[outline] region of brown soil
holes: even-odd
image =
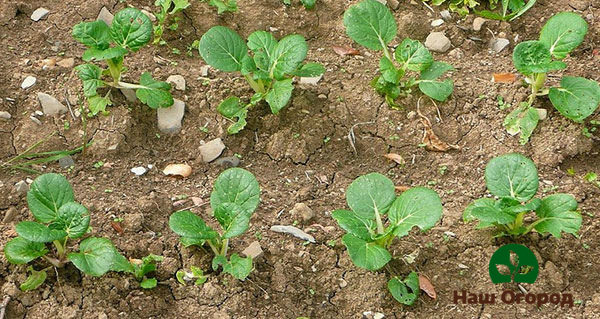
[[[556,12],[574,10],[570,5],[593,4],[581,13],[591,25],[586,41],[566,60],[569,67],[565,73],[600,80],[600,57],[594,49],[600,48],[600,7],[596,1],[541,0],[523,17],[512,23],[488,22],[480,33],[471,30],[473,16],[437,27],[452,39],[453,52],[435,56],[454,65],[455,92],[449,102],[438,105],[440,117],[433,104],[422,102],[421,109],[431,120],[440,139],[460,145],[462,149],[445,153],[429,152],[419,146],[423,129],[415,114],[416,98],[405,100],[405,111],[390,110],[368,84],[377,71],[379,55],[360,48],[363,56],[341,57],[334,53],[331,46],[356,46],[345,34],[341,18],[345,9],[356,1],[319,0],[316,10],[307,13],[297,0],[292,7],[284,7],[279,0],[239,0],[240,12],[219,17],[206,3],[192,1],[176,32],[168,31],[164,40],[184,54],[174,55],[169,47],[149,46],[127,58],[128,76],[136,80],[144,70],[163,80],[172,73],[185,76],[188,87],[185,93],[173,92],[188,105],[181,133],[173,136],[157,135],[155,112],[116,95],[109,115],[90,120],[89,131],[95,142],[87,156],[75,155],[75,169],[66,170],[53,163],[38,169],[64,174],[74,186],[77,198],[92,211],[93,235],[111,238],[126,257],[139,258],[151,252],[165,257],[158,270],[159,287],[143,291],[132,277],[111,273],[101,278],[84,277],[72,266],[50,274],[45,284],[33,292],[20,292],[18,286],[25,278],[25,267],[12,265],[0,256],[0,294],[11,296],[6,318],[361,318],[366,311],[380,312],[391,318],[599,318],[600,244],[600,190],[580,179],[587,171],[600,171],[599,143],[580,134],[583,126],[563,118],[546,99],[539,102],[549,113],[527,146],[519,146],[517,137],[508,136],[501,125],[507,111],[499,111],[496,100],[498,95],[515,104],[528,93],[520,84],[497,84],[489,82],[494,72],[514,72],[511,57],[513,44],[499,54],[490,53],[486,45],[493,35],[524,40],[535,39],[545,20]],[[83,48],[72,39],[70,30],[77,22],[94,20],[104,4],[114,13],[127,5],[153,10],[152,0],[120,1],[98,0],[28,1],[4,0],[0,5],[0,109],[12,113],[12,120],[0,120],[0,160],[8,159],[57,129],[60,133],[43,144],[42,150],[71,149],[82,143],[81,121],[68,114],[55,118],[41,117],[42,126],[28,119],[39,107],[35,96],[39,90],[76,104],[81,85],[71,69],[39,66],[43,58],[75,57],[78,65]],[[553,305],[454,305],[452,291],[466,289],[477,294],[518,288],[494,286],[486,271],[491,254],[508,240],[493,240],[490,233],[461,222],[461,213],[468,203],[486,193],[483,177],[484,166],[493,157],[509,152],[520,152],[532,158],[538,164],[544,191],[573,193],[579,202],[584,219],[579,238],[568,236],[558,239],[532,234],[518,241],[533,249],[541,262],[540,278],[534,285],[523,285],[529,292],[572,293],[577,304],[571,309]],[[414,269],[430,278],[438,293],[437,301],[423,295],[413,307],[402,307],[386,292],[387,273],[362,271],[353,265],[339,239],[343,234],[329,214],[333,209],[345,207],[344,190],[354,178],[369,172],[380,172],[392,178],[397,185],[429,185],[441,194],[445,210],[440,224],[428,233],[415,232],[392,245],[396,258],[417,251],[415,263],[393,262],[393,267],[403,275]],[[231,250],[239,252],[258,237],[266,255],[244,283],[214,272],[202,287],[182,286],[173,278],[176,270],[196,264],[209,271],[210,255],[200,249],[184,249],[166,224],[178,194],[208,198],[213,180],[225,168],[201,162],[198,149],[201,140],[207,141],[221,136],[228,148],[225,155],[241,154],[243,167],[253,172],[260,181],[262,202],[246,234],[232,242]],[[195,51],[192,58],[185,54],[189,45],[213,25],[231,26],[245,36],[255,30],[274,28],[277,38],[292,33],[304,34],[310,45],[309,60],[323,63],[328,71],[317,86],[297,86],[291,104],[276,117],[262,107],[252,111],[247,129],[235,136],[226,136],[227,121],[214,111],[219,102],[230,94],[250,96],[250,89],[240,77],[210,70],[208,86],[198,79],[203,62]],[[0,225],[0,248],[15,235],[14,223],[30,218],[24,197],[13,191],[15,182],[36,176],[20,172],[0,171],[0,217],[12,206],[21,212],[13,222]],[[423,41],[431,30],[430,21],[439,18],[417,1],[403,1],[394,14],[401,28],[396,43],[407,35]],[[268,230],[274,224],[290,225],[302,218],[289,213],[297,202],[307,203],[316,213],[315,219],[298,227],[315,229],[316,244],[303,245],[303,241]],[[165,178],[160,170],[169,163],[184,163],[194,166],[194,174],[186,179]],[[28,16],[41,5],[52,11],[47,19],[34,23]],[[382,157],[390,152],[402,155],[407,163],[403,168]],[[31,74],[39,79],[34,87],[24,92],[20,87],[23,78]],[[129,171],[133,166],[155,165],[146,175],[137,178]],[[116,217],[124,218],[124,234],[120,235],[109,224]],[[352,127],[356,137],[356,153],[346,139]],[[112,168],[94,169],[96,161],[112,162]],[[329,233],[312,224],[335,227]],[[207,209],[194,209],[200,216],[209,216]],[[566,169],[573,167],[578,176],[567,175]],[[118,143],[115,152],[106,148]],[[438,167],[448,166],[443,175]],[[334,248],[326,243],[336,239]],[[207,125],[208,133],[198,129]]]

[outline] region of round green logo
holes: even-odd
[[[489,264],[489,274],[491,279],[494,284],[515,282],[516,283],[534,283],[538,277],[539,271],[539,265],[536,257],[532,251],[524,245],[516,244],[508,244],[501,247],[493,254]]]

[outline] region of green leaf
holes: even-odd
[[[536,194],[539,184],[537,169],[534,163],[529,159],[520,154],[513,153],[497,157],[491,160],[486,167],[485,174],[486,185],[489,191],[494,195],[500,197],[510,197],[522,202],[529,201]]]
[[[43,243],[32,242],[21,237],[17,237],[7,242],[4,248],[4,253],[6,258],[10,263],[17,264],[24,264],[29,262],[48,253],[48,251]]]
[[[246,119],[248,110],[248,106],[241,106],[239,97],[230,97],[225,100],[221,102],[217,109],[218,112],[225,117],[233,120],[237,117],[237,121],[228,127],[228,134],[235,134],[242,130],[247,124]]]
[[[545,73],[566,68],[566,63],[559,61],[552,61],[551,53],[548,46],[546,44],[539,41],[526,41],[518,44],[515,48],[513,54],[513,62],[517,70],[524,75],[528,75],[536,73]]]
[[[474,208],[485,208],[494,209],[496,203],[493,199],[489,198],[482,198],[476,200],[469,205],[463,212],[463,222],[470,222],[477,219],[473,214]],[[488,222],[484,222],[480,220],[477,228],[480,229],[488,227],[493,226],[493,223]]]
[[[46,243],[61,239],[67,236],[66,232],[62,230],[52,230],[46,226],[42,224],[36,222],[30,221],[23,221],[16,225],[16,230],[20,237],[32,242],[41,243]]]
[[[137,51],[151,40],[153,30],[151,21],[146,15],[136,8],[126,8],[114,14],[115,15],[110,28],[110,35],[117,45],[135,52]]]
[[[91,114],[95,115],[99,113],[105,114],[107,113],[106,108],[108,105],[112,105],[112,102],[108,96],[104,97],[97,95],[88,98],[89,109]]]
[[[570,12],[561,12],[550,18],[541,31],[540,36],[540,42],[544,43],[551,53],[556,59],[563,59],[574,49],[582,43],[588,30],[587,22],[578,14]]]
[[[325,69],[322,64],[316,63],[309,63],[302,65],[300,68],[293,72],[291,74],[295,76],[304,77],[315,77],[325,73]]]
[[[140,286],[145,289],[151,289],[157,286],[157,279],[155,278],[145,278],[140,282]]]
[[[335,210],[332,214],[332,216],[338,223],[342,229],[351,234],[359,238],[367,241],[371,241],[373,231],[374,224],[372,220],[367,220],[362,218],[354,212],[346,210]]]
[[[371,173],[359,177],[351,183],[346,192],[346,199],[349,207],[359,216],[364,219],[374,219],[376,209],[381,216],[388,211],[396,198],[395,187],[392,181],[386,177],[378,173]]]
[[[276,80],[283,80],[286,75],[291,74],[299,67],[306,57],[308,51],[308,47],[304,38],[300,35],[289,35],[280,40],[273,51],[270,73]]]
[[[239,280],[243,280],[247,278],[253,268],[252,262],[252,258],[250,257],[243,258],[237,255],[238,254],[234,254],[230,257],[230,261],[224,264],[223,265],[223,271],[230,274],[234,277]]]
[[[125,257],[122,255],[114,248],[113,254],[112,265],[110,268],[111,272],[112,271],[120,272],[135,273],[135,271],[134,267],[130,261]]]
[[[422,187],[416,187],[403,192],[394,202],[388,213],[390,223],[395,226],[394,234],[399,237],[405,236],[415,226],[419,227],[421,230],[425,231],[433,227],[440,220],[443,209],[440,198],[436,192],[430,189]]]
[[[381,50],[387,46],[396,36],[397,30],[397,25],[391,12],[386,6],[375,0],[365,0],[350,7],[345,11],[343,20],[347,35],[358,43],[372,50]]]
[[[541,219],[535,222],[535,230],[541,233],[551,233],[554,237],[561,238],[561,232],[569,233],[575,235],[576,235],[581,226],[582,218],[580,214],[576,211],[578,206],[577,202],[573,196],[568,194],[554,194],[543,199],[540,206],[536,211],[537,216]]]
[[[526,102],[522,102],[521,106],[512,111],[504,120],[504,125],[508,133],[512,135],[520,134],[519,140],[521,145],[527,144],[540,119],[539,114],[536,109],[529,106]]]
[[[414,304],[420,293],[419,282],[419,278],[417,273],[413,271],[407,277],[403,282],[399,277],[394,277],[388,281],[388,289],[394,298],[399,302],[406,305],[410,305]],[[408,291],[410,288],[411,292]]]
[[[248,171],[241,168],[230,168],[220,174],[214,184],[213,190],[210,197],[210,205],[214,210],[221,205],[227,203],[231,203],[239,205],[249,216],[255,211],[260,201],[260,187],[254,175]]]
[[[230,238],[238,236],[244,233],[248,228],[251,215],[252,211],[250,214],[239,205],[234,203],[224,203],[218,206],[217,206],[213,213],[218,222],[219,222],[225,231],[222,236],[224,238]]]
[[[217,12],[219,15],[225,12],[236,12],[238,9],[237,5],[236,0],[209,0],[209,5],[213,6],[217,8]]]
[[[105,87],[105,83],[101,80],[102,74],[102,70],[97,66],[93,64],[83,64],[76,67],[75,69],[78,73],[79,78],[83,81],[83,90],[86,97],[97,95],[97,88]]]
[[[53,173],[48,173],[37,177],[31,185],[30,189],[27,194],[27,200],[29,208],[36,219],[38,221],[42,223],[49,223],[56,219],[60,207],[66,203],[75,201],[72,188],[67,179],[61,175]]]
[[[374,242],[368,242],[351,234],[347,234],[343,236],[342,241],[347,248],[350,256],[354,264],[358,267],[373,271],[380,269],[388,263],[391,259],[391,255],[384,247],[380,246]]]
[[[301,0],[302,3],[307,10],[310,10],[314,8],[315,6],[316,0]]]
[[[149,72],[144,72],[141,76],[140,81],[140,85],[145,88],[138,88],[136,91],[136,96],[142,103],[146,104],[150,107],[155,109],[160,107],[164,108],[172,106],[174,102],[170,92],[171,86],[169,83],[157,81],[154,80]]]
[[[242,38],[234,31],[226,27],[220,26],[214,26],[205,33],[201,38],[199,45],[199,52],[203,59],[211,66],[222,71],[228,72],[241,71],[243,59],[247,56],[247,47]]]
[[[431,66],[434,61],[432,55],[422,43],[416,40],[405,38],[402,42],[397,48],[395,53],[395,57],[398,62],[404,65],[408,70],[417,71],[423,71],[427,69]]]
[[[452,94],[454,86],[452,79],[446,79],[442,81],[436,80],[447,71],[454,70],[453,66],[443,62],[439,62],[435,61],[430,67],[421,72],[421,77],[419,81],[419,89],[428,96],[438,101],[444,101]]]
[[[577,122],[581,122],[586,118],[593,114],[600,104],[600,85],[595,81],[579,77],[563,77],[561,81],[561,86],[557,88],[550,88],[549,97],[553,105],[562,115]]]
[[[188,0],[172,0],[174,6],[170,13],[170,14],[174,14],[183,10],[187,8],[190,4]]]
[[[127,50],[121,47],[111,47],[113,48],[103,49],[90,48],[86,50],[82,56],[82,59],[87,62],[92,61],[99,61],[111,59],[121,57],[127,54],[128,52]]]
[[[83,44],[89,48],[92,48],[100,50],[104,50],[108,48],[112,40],[109,34],[109,28],[107,24],[103,21],[99,20],[100,21],[86,22],[82,22],[74,26],[72,32],[73,37],[79,42]]]
[[[68,258],[78,269],[86,274],[97,277],[101,276],[110,270],[114,263],[115,247],[109,239],[103,238],[91,237],[82,241],[79,246],[79,252],[75,253],[69,253]]]
[[[290,99],[294,88],[292,83],[293,79],[283,79],[285,80],[274,81],[272,88],[268,92],[265,97],[266,102],[268,103],[273,114],[277,114],[286,106]]]
[[[47,274],[45,270],[37,271],[32,267],[34,266],[30,266],[26,269],[31,273],[27,278],[20,286],[20,290],[23,291],[28,291],[33,290],[37,288],[41,285],[43,284],[47,277]]]
[[[488,225],[505,225],[511,223],[515,221],[516,215],[506,210],[502,210],[496,207],[483,206],[479,206],[473,208],[471,213],[472,217],[478,219],[480,223],[481,228]]]
[[[212,261],[212,267],[213,271],[215,271],[217,270],[219,266],[224,265],[228,262],[225,256],[221,255],[218,255],[214,257]]]
[[[173,232],[184,238],[187,238],[196,242],[217,238],[219,235],[199,217],[190,211],[186,210],[173,213],[169,219],[169,226]]]
[[[90,219],[90,215],[86,207],[76,202],[70,202],[61,206],[58,212],[58,216],[56,220],[50,224],[49,228],[64,231],[71,238],[79,238],[85,234],[89,227]]]
[[[254,54],[254,61],[257,67],[266,72],[270,70],[273,58],[272,56],[276,47],[278,43],[274,36],[270,33],[265,31],[257,31],[249,35],[247,43],[248,47]]]
[[[384,56],[380,58],[379,69],[382,74],[382,78],[387,82],[392,83],[397,86],[403,74],[402,70],[396,69],[395,65],[391,60]]]

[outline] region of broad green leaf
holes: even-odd
[[[515,215],[524,212],[534,211],[538,209],[538,208],[541,204],[541,200],[536,198],[534,198],[529,202],[523,205],[521,204],[517,201],[517,204],[513,206],[505,208],[502,210],[504,211]]]
[[[230,261],[224,264],[223,265],[223,271],[230,274],[234,277],[239,280],[243,280],[247,278],[253,268],[252,262],[252,258],[250,257],[243,258],[237,255],[238,254],[234,254],[230,257]]]
[[[563,77],[561,81],[561,86],[557,88],[550,88],[549,97],[555,108],[564,116],[577,122],[580,122],[594,113],[600,104],[600,85],[595,81],[579,77]]]
[[[36,220],[42,223],[49,223],[56,219],[60,207],[66,203],[75,201],[72,188],[67,179],[61,175],[53,173],[48,173],[37,177],[31,185],[30,189],[27,194],[27,200],[29,208]]]
[[[217,8],[217,12],[219,15],[224,13],[225,12],[236,12],[238,9],[237,5],[236,0],[209,0],[209,4]]]
[[[83,90],[86,97],[97,95],[97,88],[105,87],[105,83],[101,80],[102,74],[102,70],[97,66],[93,64],[83,64],[76,67],[75,69],[78,73],[79,78],[83,81]]]
[[[576,235],[581,226],[582,218],[580,214],[576,212],[578,204],[574,197],[569,194],[554,194],[543,199],[540,206],[536,211],[539,220],[535,222],[535,230],[541,233],[551,233],[554,237],[561,238],[561,232],[569,233],[575,235]]]
[[[529,201],[536,194],[539,184],[537,169],[534,163],[529,159],[520,154],[513,153],[497,157],[491,160],[486,167],[485,174],[486,185],[489,191],[494,195],[500,197],[510,197],[522,202]]]
[[[422,187],[416,187],[403,192],[394,202],[388,213],[390,223],[395,226],[394,234],[399,237],[405,236],[415,226],[419,227],[421,230],[425,231],[433,227],[440,220],[443,209],[440,198],[436,192],[430,189]]]
[[[214,216],[223,228],[224,229],[223,238],[230,238],[238,236],[244,233],[248,228],[251,214],[239,205],[234,203],[224,203],[216,207],[216,208],[213,212]]]
[[[291,79],[286,79],[282,80],[278,80],[274,81],[272,88],[268,92],[265,97],[266,102],[268,103],[273,114],[277,114],[287,105],[292,94],[294,88],[292,82],[294,81]]]
[[[183,10],[187,8],[190,4],[188,0],[172,0],[173,4],[173,8],[170,13],[170,14],[174,14]]]
[[[437,79],[447,72],[450,71],[455,70],[453,66],[447,63],[442,62],[434,61],[429,67],[423,70],[420,74],[421,75],[420,79],[423,80],[433,80]]]
[[[273,50],[270,74],[277,80],[284,80],[285,76],[293,73],[299,67],[306,57],[308,51],[308,47],[304,38],[300,35],[288,35],[280,40]]]
[[[110,35],[117,45],[135,52],[137,51],[150,41],[153,32],[152,23],[146,15],[136,8],[126,8],[114,14],[115,15],[110,28]]]
[[[20,237],[32,242],[41,243],[46,243],[61,239],[67,236],[66,232],[62,230],[53,230],[42,224],[36,222],[28,221],[23,221],[16,225],[16,230]]]
[[[229,119],[233,120],[237,117],[237,121],[233,124],[229,126],[228,131],[229,134],[235,134],[242,130],[245,126],[247,124],[246,119],[248,108],[240,104],[240,98],[233,96],[228,98],[221,102],[217,109],[220,114]]]
[[[508,211],[500,209],[496,207],[483,206],[479,206],[473,208],[471,212],[471,216],[479,220],[481,228],[484,228],[484,226],[493,225],[505,225],[511,223],[515,221],[516,215]]]
[[[71,238],[79,238],[85,234],[89,227],[90,219],[90,215],[86,207],[76,202],[71,202],[61,206],[58,212],[58,216],[56,220],[49,225],[51,229],[63,230]]]
[[[89,48],[92,48],[100,50],[104,50],[108,48],[112,39],[110,38],[108,25],[104,21],[98,20],[100,21],[86,22],[82,22],[74,26],[72,32],[73,37],[79,42],[83,44]]]
[[[578,14],[570,12],[561,12],[551,17],[540,32],[540,41],[546,45],[553,56],[557,59],[563,59],[574,49],[582,43],[588,30],[587,22]]]
[[[211,264],[213,271],[215,271],[220,267],[218,266],[224,265],[228,262],[225,256],[221,255],[218,255],[214,257]]]
[[[454,70],[452,65],[442,62],[435,61],[426,69],[421,72],[421,77],[419,81],[419,89],[428,96],[438,101],[445,101],[452,93],[454,85],[452,79],[446,79],[442,81],[438,80],[438,78],[448,71]]]
[[[519,140],[521,145],[527,144],[540,119],[539,114],[535,108],[530,107],[527,102],[522,102],[520,106],[514,110],[506,117],[504,121],[504,125],[508,133],[512,135],[520,134]]]
[[[373,242],[368,242],[351,234],[347,234],[343,236],[342,241],[348,249],[348,252],[354,264],[358,267],[373,271],[380,269],[388,263],[391,259],[391,255],[384,247],[380,246]]]
[[[69,253],[68,258],[78,269],[86,274],[97,277],[101,276],[110,270],[114,263],[114,255],[116,250],[110,239],[102,238],[93,237],[83,240],[79,245],[79,252],[75,253]]]
[[[145,289],[151,289],[157,286],[157,279],[155,278],[145,278],[140,282],[140,286]]]
[[[566,63],[559,61],[552,61],[551,53],[548,46],[544,43],[539,41],[526,41],[518,44],[515,48],[513,54],[513,62],[517,70],[524,75],[528,75],[536,73],[545,73],[566,68]]]
[[[111,271],[121,272],[134,273],[135,271],[134,267],[130,261],[125,257],[118,252],[116,248],[114,248],[113,255],[112,264],[110,268]]]
[[[17,237],[7,242],[4,248],[4,253],[6,258],[10,263],[17,264],[24,264],[29,262],[48,253],[48,251],[45,247],[44,243],[40,243],[32,242],[21,237]]]
[[[427,69],[431,66],[434,61],[432,55],[423,44],[419,41],[406,38],[402,42],[397,48],[395,53],[395,57],[398,62],[402,64],[404,68],[414,71],[423,71]]]
[[[169,83],[154,80],[149,72],[144,72],[141,76],[140,81],[140,85],[145,88],[138,88],[136,91],[136,95],[139,100],[143,103],[154,109],[159,108],[164,108],[172,106],[174,102],[170,92],[171,86]]]
[[[308,10],[310,10],[314,8],[315,6],[316,0],[301,0],[302,3],[304,7]]]
[[[322,64],[316,63],[309,63],[302,65],[300,68],[293,72],[291,74],[295,76],[304,77],[315,77],[325,73],[325,69]]]
[[[23,291],[28,291],[33,290],[37,288],[42,284],[43,284],[46,278],[47,278],[47,274],[45,270],[37,271],[32,267],[34,266],[30,266],[26,269],[31,273],[27,278],[20,286],[20,290]]]
[[[248,47],[254,54],[254,61],[257,67],[264,71],[269,72],[271,65],[273,59],[272,56],[276,47],[278,43],[274,36],[270,33],[265,31],[257,31],[249,35],[247,43]]]
[[[396,198],[394,183],[388,178],[378,173],[371,173],[359,177],[351,183],[346,192],[346,200],[349,207],[359,216],[364,219],[374,219],[376,210],[382,215],[388,212],[392,204]]]
[[[351,211],[347,210],[335,210],[332,214],[332,216],[338,223],[342,229],[351,234],[359,238],[367,241],[371,241],[372,230],[374,226],[372,220],[366,220],[362,218],[355,213]]]
[[[88,98],[89,109],[91,114],[94,115],[99,114],[97,113],[107,114],[106,107],[113,104],[112,103],[112,102],[108,96],[104,97],[97,95],[95,95]]]
[[[247,46],[241,37],[234,31],[226,27],[220,26],[214,26],[205,33],[201,38],[199,45],[199,52],[203,59],[211,66],[222,71],[228,72],[241,71],[243,59],[247,56]]]
[[[473,215],[473,209],[480,207],[486,207],[490,209],[494,209],[496,201],[490,198],[482,198],[474,201],[464,210],[463,215],[463,222],[471,222],[477,218]],[[480,229],[488,227],[493,226],[493,223],[480,221],[476,228]]]
[[[152,254],[150,254],[142,258],[141,263],[142,264],[137,265],[136,263],[134,266],[135,270],[135,274],[138,279],[142,278],[149,273],[154,272],[156,269],[156,263],[164,260],[165,259],[161,256],[156,255]]]
[[[213,210],[225,203],[232,203],[241,206],[249,216],[256,210],[260,201],[260,187],[254,175],[248,171],[241,168],[230,168],[220,174],[214,184],[210,199],[210,204]]]
[[[365,0],[350,7],[345,11],[343,20],[347,35],[358,43],[372,50],[381,50],[385,47],[396,37],[397,29],[397,25],[391,12],[384,4],[374,0]]]
[[[125,48],[119,47],[111,47],[113,48],[101,49],[89,48],[83,53],[82,58],[85,62],[94,61],[99,61],[111,59],[121,57],[127,54],[129,52]]]
[[[209,226],[199,217],[190,211],[186,210],[173,213],[169,219],[169,226],[173,232],[182,237],[197,240],[206,240],[218,237],[218,233]]]
[[[258,70],[256,64],[254,60],[251,56],[247,55],[242,59],[241,74],[244,75],[250,75],[250,76],[254,75],[254,79],[257,79],[261,77],[257,77],[257,73],[266,74],[267,74],[268,70]],[[264,79],[268,79],[268,75],[264,77]],[[267,66],[267,68],[269,67],[271,66]]]
[[[509,20],[512,21],[516,19],[522,15],[530,9],[536,2],[536,0],[530,0],[524,5],[519,7],[515,7],[515,9],[513,9],[513,13],[509,16]]]
[[[419,282],[419,277],[417,273],[413,271],[407,277],[403,282],[399,277],[394,277],[388,281],[388,289],[394,298],[399,302],[406,305],[410,305],[414,304],[420,293]],[[411,292],[408,291],[407,286],[411,291]]]
[[[384,56],[380,60],[379,67],[382,77],[386,82],[393,83],[394,85],[398,85],[400,79],[403,75],[402,70],[397,69],[394,64],[391,60]]]

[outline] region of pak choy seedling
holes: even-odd
[[[202,0],[200,1],[207,2],[211,6],[215,7],[217,10],[217,14],[221,15],[222,14],[226,12],[236,12],[238,11],[237,0]]]
[[[481,9],[481,5],[479,1],[473,0],[423,0],[426,2],[430,2],[434,5],[438,6],[447,3],[450,11],[456,12],[465,17],[471,9],[478,15],[490,19],[504,21],[511,21],[521,16],[532,7],[536,2],[536,0],[491,0],[488,2],[489,10]]]
[[[153,26],[154,33],[154,37],[153,44],[167,44],[163,39],[162,41],[162,36],[166,28],[175,31],[178,27],[179,18],[174,15],[186,9],[190,4],[188,0],[156,0],[154,5],[159,7],[160,11],[155,14],[157,20],[157,24]],[[170,25],[167,25],[167,21],[170,16],[174,16],[173,21]]]
[[[16,225],[16,231],[19,236],[7,242],[4,251],[6,259],[11,263],[19,265],[30,263],[39,258],[45,260],[50,266],[38,271],[32,265],[27,268],[31,274],[20,286],[21,290],[33,290],[43,284],[47,277],[47,271],[53,267],[61,268],[70,263],[87,275],[98,277],[103,275],[109,271],[128,272],[141,276],[142,287],[147,288],[152,287],[144,287],[144,276],[156,268],[148,269],[146,265],[143,272],[135,272],[136,266],[130,262],[118,252],[114,245],[108,238],[90,237],[79,241],[79,251],[72,251],[72,240],[82,239],[90,230],[90,214],[86,207],[75,201],[73,190],[67,179],[61,175],[53,173],[49,173],[40,176],[34,180],[27,194],[27,203],[35,221],[22,221]]]
[[[348,36],[361,45],[369,49],[383,52],[379,65],[380,75],[371,80],[371,84],[379,94],[383,95],[388,105],[394,108],[401,108],[396,102],[397,98],[410,95],[413,87],[417,86],[421,92],[435,100],[443,102],[451,95],[454,87],[453,81],[449,78],[441,79],[445,73],[455,69],[450,65],[443,62],[434,61],[433,56],[421,42],[407,38],[402,41],[395,51],[393,56],[388,47],[390,43],[397,36],[397,25],[391,12],[386,6],[375,0],[365,0],[350,7],[344,14],[344,23]],[[411,71],[417,75],[412,76]]]
[[[464,222],[479,221],[477,229],[496,227],[496,236],[519,236],[524,235],[534,230],[542,234],[548,233],[555,237],[560,238],[562,232],[576,235],[581,225],[582,219],[580,214],[577,210],[578,204],[572,195],[559,193],[548,196],[542,199],[534,198],[538,191],[539,183],[537,169],[534,163],[529,159],[520,154],[513,153],[497,157],[491,160],[485,168],[485,178],[487,190],[497,198],[485,198],[477,199],[465,209],[463,216]],[[526,218],[532,211],[536,215],[532,218]],[[532,220],[528,225],[526,220]]]
[[[531,92],[527,101],[522,102],[506,117],[504,124],[509,134],[514,135],[520,134],[519,140],[521,144],[527,144],[540,119],[539,110],[534,107],[537,99],[542,96],[548,96],[552,104],[563,116],[579,123],[594,113],[600,104],[600,85],[595,81],[580,77],[566,76],[562,78],[558,87],[545,87],[547,74],[552,71],[565,69],[567,66],[563,61],[570,53],[582,43],[588,30],[587,22],[577,14],[568,12],[561,12],[550,18],[541,31],[539,40],[527,41],[521,43],[516,46],[513,53],[513,61],[516,69],[524,75]]]
[[[222,101],[217,110],[220,114],[234,122],[228,129],[228,134],[235,134],[242,130],[247,123],[246,118],[250,108],[265,100],[270,107],[272,113],[277,114],[288,104],[294,88],[293,83],[293,76],[312,77],[323,74],[325,70],[323,66],[317,63],[303,63],[307,55],[308,47],[304,38],[300,35],[289,35],[278,41],[271,33],[264,31],[257,31],[251,34],[246,42],[234,31],[226,27],[220,26],[214,26],[202,36],[199,45],[199,53],[208,64],[217,69],[226,72],[240,72],[251,87],[255,92],[248,103],[243,103],[239,97],[233,96]],[[248,50],[252,52],[253,56],[248,54]]]
[[[83,22],[73,27],[72,36],[88,48],[83,54],[82,59],[87,62],[97,62],[104,61],[108,67],[105,69],[91,63],[83,64],[76,67],[79,77],[83,83],[83,91],[89,105],[90,116],[100,113],[107,114],[106,107],[113,104],[110,96],[112,89],[128,89],[135,90],[136,97],[143,103],[154,109],[170,107],[174,102],[170,92],[171,84],[154,80],[149,72],[142,73],[139,84],[126,83],[122,81],[122,76],[126,69],[124,65],[124,57],[131,52],[136,52],[148,43],[152,36],[153,27],[149,18],[139,10],[134,8],[126,8],[116,13],[110,27],[103,21]],[[108,88],[107,92],[102,94],[97,90],[103,88]]]
[[[212,267],[215,272],[221,266],[223,271],[230,274],[237,279],[243,280],[249,275],[253,268],[252,260],[250,256],[244,258],[234,253],[228,258],[229,240],[243,234],[248,229],[250,219],[260,201],[260,187],[253,174],[241,168],[230,168],[219,175],[214,185],[210,200],[213,216],[222,228],[222,232],[218,232],[206,224],[204,220],[188,210],[173,213],[169,219],[169,226],[180,238],[181,243],[186,247],[195,245],[199,246],[208,245],[215,255],[212,261]],[[178,274],[182,278],[201,278],[204,274],[192,271],[190,275],[185,272]]]
[[[353,181],[346,191],[346,201],[351,210],[335,210],[331,215],[346,232],[341,241],[346,247],[352,261],[358,267],[373,271],[386,267],[392,276],[388,283],[388,289],[392,295],[398,302],[408,305],[412,305],[420,295],[418,274],[413,271],[404,279],[397,275],[388,264],[393,258],[389,250],[394,239],[406,236],[415,225],[423,231],[429,230],[441,219],[442,209],[441,201],[437,193],[430,189],[422,187],[411,188],[397,197],[393,182],[382,174],[372,173],[360,177]]]

